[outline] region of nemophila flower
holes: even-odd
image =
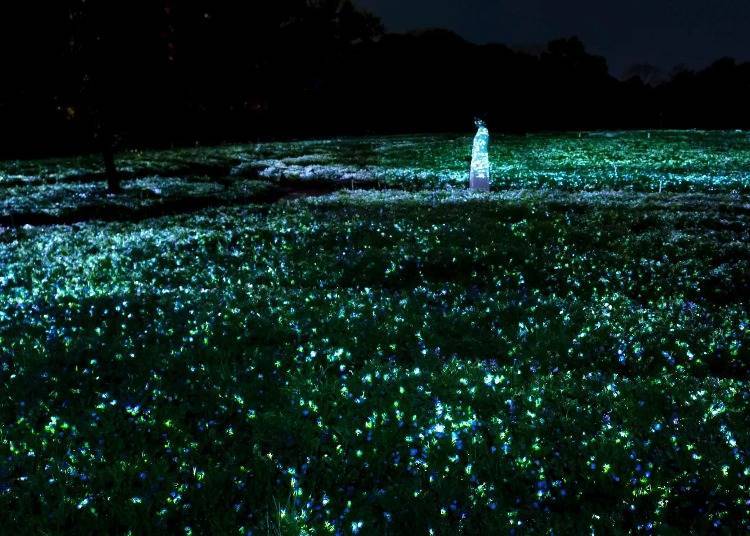
[[[72,238],[54,228],[19,240],[15,246],[0,245],[16,280],[31,272],[26,290],[12,282],[0,287],[1,341],[12,341],[14,359],[0,373],[13,398],[28,403],[11,407],[0,443],[25,479],[14,481],[5,496],[20,502],[32,485],[44,496],[54,487],[42,487],[50,478],[73,499],[65,508],[75,511],[84,494],[93,498],[79,515],[104,514],[99,464],[106,464],[125,487],[123,497],[153,501],[140,477],[142,467],[167,493],[163,518],[204,510],[203,491],[222,489],[224,479],[252,505],[266,505],[255,490],[275,490],[279,502],[292,492],[286,468],[296,467],[296,490],[326,489],[330,500],[304,526],[331,532],[342,511],[341,533],[362,520],[361,534],[387,521],[361,499],[370,491],[360,478],[385,458],[388,478],[377,484],[395,526],[409,521],[409,513],[391,508],[405,496],[423,500],[427,492],[412,483],[424,475],[451,522],[512,513],[513,500],[495,498],[495,510],[482,507],[501,490],[499,486],[479,501],[474,488],[513,480],[524,491],[517,503],[546,531],[562,519],[548,506],[566,494],[609,497],[612,513],[628,511],[637,493],[639,519],[679,519],[669,501],[653,514],[661,497],[678,495],[688,473],[693,489],[716,478],[734,478],[745,430],[740,414],[744,385],[704,361],[722,351],[722,363],[740,363],[731,353],[747,311],[730,293],[715,301],[704,291],[714,258],[735,262],[719,250],[742,237],[734,230],[707,233],[688,206],[674,199],[654,210],[618,194],[565,196],[555,191],[534,199],[510,191],[478,203],[465,194],[374,193],[305,201],[271,209],[261,217],[242,207],[157,221],[146,234],[141,224],[85,224]],[[703,509],[733,519],[732,503],[707,496]],[[61,360],[44,344],[51,328],[59,345],[70,336],[74,343]],[[89,247],[97,247],[113,268],[85,267]],[[291,498],[285,519],[290,523],[311,497]],[[57,467],[87,472],[95,478],[60,478]],[[191,468],[205,467],[205,487],[199,493]],[[404,259],[414,259],[415,279],[403,282]],[[243,507],[226,524],[250,525]],[[34,422],[48,424],[56,417],[52,433],[35,431]],[[643,233],[641,214],[658,222]],[[526,182],[518,168],[507,184]],[[550,184],[562,184],[569,172],[550,177]],[[123,432],[143,442],[116,442]],[[524,345],[516,327],[520,321],[527,329]],[[59,462],[70,454],[82,457],[66,466]],[[559,474],[559,485],[536,486]],[[386,266],[393,269],[393,280],[383,281]],[[42,258],[41,251],[64,252]]]

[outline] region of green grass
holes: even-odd
[[[0,189],[5,195],[0,201],[0,225],[18,226],[30,223],[71,223],[92,220],[118,220],[137,219],[167,213],[178,213],[213,206],[245,204],[278,197],[280,191],[274,185],[266,181],[238,179],[230,182],[218,182],[203,178],[194,178],[187,180],[182,178],[151,176],[126,181],[121,192],[115,194],[108,192],[105,184],[87,183],[24,184]]]
[[[743,189],[719,182],[718,155],[698,165],[686,159],[700,134],[667,133],[659,154],[678,153],[681,172],[711,174],[693,193],[646,193],[607,182],[601,190],[512,188],[482,196],[459,191],[348,192],[275,204],[216,208],[153,220],[3,229],[0,243],[0,521],[13,532],[333,534],[464,533],[734,533],[747,531],[750,521],[748,310],[750,290],[749,204]],[[532,138],[527,145],[546,144],[550,162],[573,160],[578,136]],[[742,175],[740,133],[709,135],[708,147],[735,144],[724,160]],[[634,146],[636,133],[614,138],[588,136],[585,147]],[[370,142],[308,144],[288,157],[300,159],[313,147],[349,147]],[[575,172],[594,181],[603,166],[597,159]],[[408,154],[416,149],[394,145],[386,154]],[[454,151],[434,143],[436,154]],[[619,166],[640,170],[641,161]]]
[[[664,132],[603,132],[520,136],[494,135],[489,153],[493,170],[493,189],[551,188],[573,191],[616,190],[694,192],[731,192],[750,193],[750,132],[665,131]],[[471,143],[470,135],[418,135],[255,144],[159,151],[123,151],[118,156],[119,167],[128,175],[174,177],[200,175],[219,177],[247,175],[251,178],[338,181],[374,181],[406,189],[464,187],[467,180]],[[0,163],[0,184],[35,184],[65,182],[89,182],[94,174],[103,172],[99,156],[42,161],[11,161]]]

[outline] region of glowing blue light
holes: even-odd
[[[472,159],[470,177],[470,186],[473,191],[489,191],[490,170],[490,166],[488,150],[489,144],[489,132],[485,124],[482,120],[476,120],[476,125],[478,130],[473,143]]]

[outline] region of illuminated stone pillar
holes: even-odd
[[[478,129],[477,133],[474,139],[470,175],[470,188],[474,191],[485,192],[489,191],[490,173],[490,166],[488,150],[489,144],[489,132],[484,121],[478,119],[474,122]]]

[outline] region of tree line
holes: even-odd
[[[460,131],[470,129],[472,116],[483,113],[493,130],[519,131],[630,128],[750,128],[750,113],[746,104],[750,81],[750,65],[725,58],[698,72],[682,68],[666,79],[654,83],[645,68],[623,81],[611,76],[605,59],[588,53],[578,38],[552,40],[540,54],[521,52],[499,44],[475,45],[448,31],[436,29],[404,34],[387,34],[376,16],[358,9],[350,0],[289,0],[259,1],[201,0],[59,0],[42,8],[31,2],[13,2],[0,22],[0,58],[4,74],[0,88],[0,157],[42,156],[56,153],[101,150],[108,162],[114,147],[205,143],[271,138],[426,131]]]

